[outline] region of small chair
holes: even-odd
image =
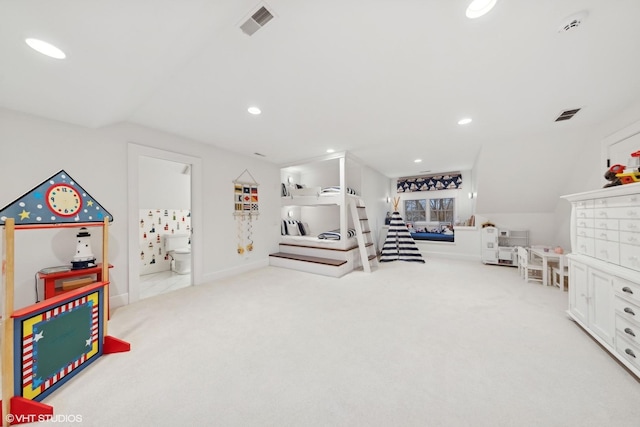
[[[518,264],[521,275],[526,282],[531,281],[536,281],[543,282],[543,274],[547,273],[543,271],[543,267],[541,263],[534,262],[530,260],[529,256],[529,252],[526,248],[522,247],[518,247]]]
[[[521,261],[520,248],[522,247],[518,246],[515,249],[516,262],[519,276],[522,278],[524,277],[524,270],[523,265]]]
[[[557,263],[551,267],[551,283],[555,286],[559,287],[561,290],[568,291],[568,267],[565,258],[562,263],[563,267],[562,275],[564,283],[561,284],[561,271],[559,265]],[[564,255],[561,256],[564,258]]]

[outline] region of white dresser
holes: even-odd
[[[568,256],[569,264],[569,305],[568,314],[582,327],[637,376],[640,377],[640,182],[605,189],[564,196],[572,205],[571,228],[571,252]]]

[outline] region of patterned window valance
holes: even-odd
[[[397,183],[397,192],[400,193],[424,191],[431,191],[453,189],[458,189],[462,188],[462,176],[460,172],[435,175],[421,176],[414,177],[398,178]]]

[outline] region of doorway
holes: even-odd
[[[175,290],[198,283],[200,254],[198,253],[201,245],[193,231],[199,227],[195,222],[199,220],[198,198],[193,196],[200,184],[200,159],[172,152],[130,143],[129,148],[129,260],[129,303]]]
[[[145,156],[139,156],[138,161],[138,191],[140,260],[140,298],[143,299],[186,287],[191,285],[191,172],[191,164]]]

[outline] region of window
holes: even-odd
[[[405,221],[411,223],[418,221],[447,222],[454,224],[454,216],[455,198],[441,198],[439,199],[425,199],[405,200]]]
[[[405,221],[411,223],[418,221],[426,221],[427,215],[426,206],[426,202],[425,198],[420,200],[405,200]]]
[[[454,198],[443,198],[439,199],[429,199],[429,215],[430,221],[449,222],[450,224],[454,223]]]

